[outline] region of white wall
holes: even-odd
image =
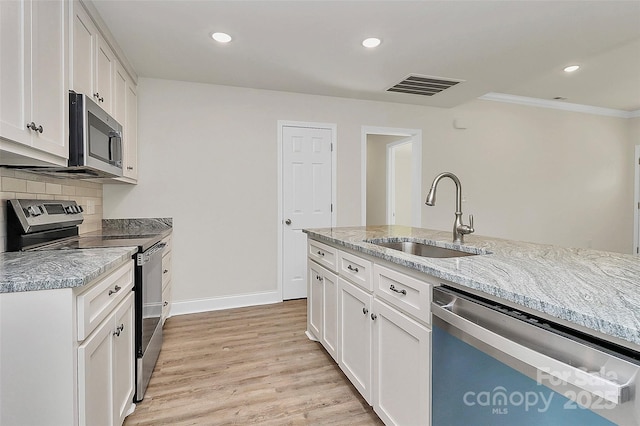
[[[277,201],[277,120],[337,123],[337,216],[338,226],[360,225],[360,141],[362,125],[404,128],[423,129],[423,177],[426,189],[436,174],[447,169],[461,177],[466,201],[463,212],[475,214],[476,234],[628,252],[632,245],[632,147],[628,120],[482,101],[475,101],[455,109],[445,109],[142,78],[139,84],[139,185],[104,185],[104,217],[174,217],[174,300],[204,299],[276,290]],[[423,227],[450,230],[454,219],[453,184],[443,180],[436,207],[423,207]],[[454,118],[466,120],[469,129],[456,131],[451,124]]]

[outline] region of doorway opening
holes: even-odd
[[[409,129],[363,126],[361,133],[362,170],[361,183],[361,225],[374,225],[397,224],[417,227],[421,227],[422,133],[421,129]]]

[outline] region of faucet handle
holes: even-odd
[[[471,232],[474,232],[474,219],[472,214],[470,214],[469,217],[469,227]]]

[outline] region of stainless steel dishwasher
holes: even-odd
[[[480,297],[447,287],[438,287],[433,290],[432,381],[432,426],[477,425],[640,425],[640,404],[637,399],[640,364],[640,353],[629,348],[616,345]]]

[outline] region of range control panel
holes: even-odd
[[[14,213],[21,225],[25,234],[45,230],[56,229],[78,225],[83,222],[83,208],[73,200],[39,200],[18,199],[7,201],[9,210]]]

